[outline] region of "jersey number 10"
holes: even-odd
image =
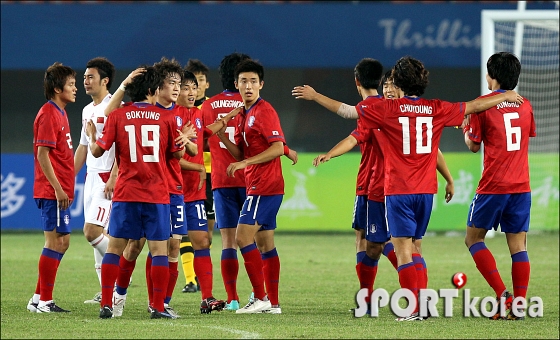
[[[432,123],[433,117],[416,117],[416,154],[427,154],[431,153],[432,149],[432,143],[433,125]],[[410,118],[408,117],[399,117],[398,120],[402,127],[403,147],[403,154],[408,155],[410,154],[411,147]],[[426,129],[426,141],[424,141],[423,133],[423,129],[424,125]]]

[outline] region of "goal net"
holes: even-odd
[[[555,10],[513,10],[509,11],[483,10],[482,15],[481,56],[481,94],[488,94],[486,79],[486,62],[493,53],[505,51],[514,53],[520,60],[522,66],[517,91],[532,102],[538,137],[531,139],[529,153],[532,198],[531,219],[531,230],[559,230],[559,224],[559,118],[560,114],[559,93],[559,12]]]

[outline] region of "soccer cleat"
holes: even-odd
[[[190,283],[186,284],[182,290],[183,293],[196,293],[198,291],[195,283],[189,282]]]
[[[113,310],[110,306],[106,305],[100,309],[100,311],[99,318],[104,319],[112,318],[114,317]]]
[[[221,300],[217,300],[213,297],[211,297],[201,301],[200,308],[201,314],[209,314],[213,311],[222,311],[225,306],[225,301]]]
[[[274,306],[268,309],[262,311],[262,313],[269,314],[280,314],[282,313],[281,308],[279,305]]]
[[[400,317],[394,320],[401,322],[399,321],[421,321],[425,320],[421,317],[420,317],[418,312],[416,312],[406,317]]]
[[[155,309],[153,309],[150,315],[150,318],[153,319],[163,319],[161,318],[168,319],[176,319],[176,317],[166,312],[160,312]]]
[[[154,310],[154,308],[150,305],[148,303],[147,311],[148,313],[152,313]]]
[[[506,290],[501,296],[497,298],[498,308],[498,310],[496,314],[488,318],[491,320],[502,320],[506,319],[506,316],[502,316],[501,305],[500,301],[501,297],[505,297],[505,308],[504,315],[507,310],[510,310],[511,308],[512,303],[513,299],[513,295],[509,293],[510,292]]]
[[[37,308],[37,312],[40,313],[67,313],[71,312],[69,310],[65,310],[61,308],[54,303],[54,301],[51,301],[51,302],[43,306],[38,306]]]
[[[265,301],[261,300],[257,298],[254,298],[252,302],[250,302],[245,306],[244,307],[237,310],[236,309],[236,314],[252,314],[261,313],[262,311],[267,310],[272,308],[271,304],[269,300]]]
[[[525,316],[521,316],[519,317],[514,315],[510,310],[509,314],[507,315],[506,320],[513,321],[521,321],[525,320]]]
[[[254,292],[252,292],[249,297],[248,300],[249,303],[252,303],[254,300]]]
[[[169,314],[175,318],[180,318],[180,314],[179,316],[177,313],[171,306],[167,305],[165,306],[164,307],[164,312],[168,314]]]
[[[95,295],[92,299],[84,301],[84,303],[89,304],[99,304],[101,301],[101,292],[99,292],[95,294]]]
[[[121,317],[123,312],[126,300],[126,295],[120,295],[115,292],[114,291],[113,296],[112,305],[113,317]]]
[[[240,308],[239,303],[237,300],[232,300],[231,302],[226,304],[224,309],[234,311],[239,309]]]
[[[38,311],[37,306],[38,308],[38,303],[33,303],[33,299],[31,298],[28,303],[27,307],[27,311],[28,310],[33,313],[37,313]]]

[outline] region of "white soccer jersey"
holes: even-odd
[[[96,105],[92,102],[84,107],[82,115],[82,127],[80,140],[80,144],[88,146],[90,143],[90,138],[86,134],[85,129],[87,121],[91,120],[95,123],[97,130],[96,136],[98,139],[103,130],[105,122],[107,118],[104,113],[104,111],[108,104],[111,98],[111,94],[108,94],[100,103]],[[86,162],[87,170],[88,173],[93,173],[110,172],[112,168],[115,158],[115,150],[114,145],[99,158],[95,158],[88,147]]]

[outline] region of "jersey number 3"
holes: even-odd
[[[432,117],[416,117],[416,128],[415,126],[416,134],[416,154],[427,154],[431,153],[432,149],[432,138],[433,130]],[[403,147],[403,154],[409,155],[411,151],[410,117],[399,117],[398,120],[402,127]],[[426,130],[426,139],[424,142],[423,129],[424,127]]]
[[[141,125],[141,148],[153,148],[152,154],[143,153],[142,158],[144,163],[153,162],[159,162],[159,149],[160,129],[160,125]],[[136,146],[136,131],[134,125],[125,125],[125,130],[128,134],[129,147],[130,155],[130,159],[133,163],[138,161]]]

